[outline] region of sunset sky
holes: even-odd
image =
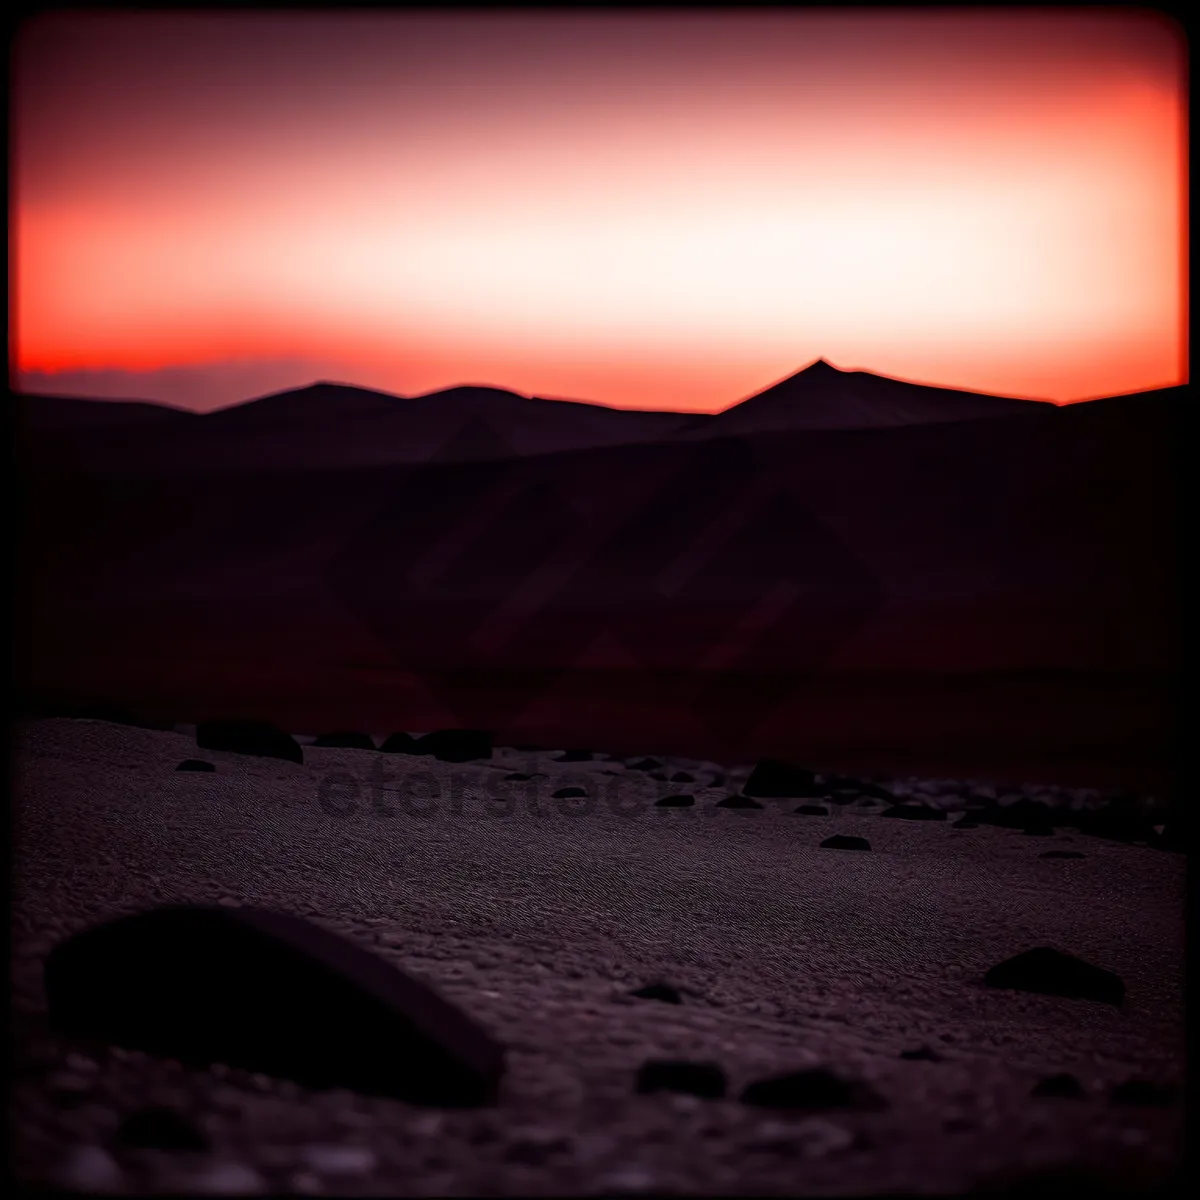
[[[835,364],[930,383],[1062,402],[1186,381],[1186,40],[1178,26],[1149,10],[803,11],[433,13],[328,12],[57,14],[27,22],[14,44],[10,300],[14,383],[34,391],[145,398],[205,409],[325,378],[407,394],[468,382],[629,407],[717,411],[822,356]]]

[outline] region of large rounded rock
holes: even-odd
[[[171,906],[111,921],[71,937],[54,948],[45,962],[44,976],[51,1021],[62,1032],[199,1065],[217,1062],[290,1079],[315,1088],[344,1088],[446,1107],[492,1102],[504,1069],[504,1048],[455,1005],[379,957],[300,918],[263,909]]]
[[[816,783],[816,777],[813,771],[774,759],[763,759],[756,765],[741,792],[748,796],[771,798],[802,798],[825,795],[825,789]]]
[[[196,741],[199,748],[225,751],[247,755],[278,758],[300,764],[304,763],[302,749],[291,735],[264,721],[234,720],[213,720],[202,722],[197,726]]]

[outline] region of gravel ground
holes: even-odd
[[[305,748],[305,765],[199,750],[187,734],[54,718],[17,727],[12,963],[15,1073],[10,1120],[13,1169],[22,1184],[121,1193],[456,1195],[958,1193],[1065,1166],[1141,1189],[1172,1175],[1182,1152],[1182,1105],[1119,1106],[1109,1090],[1132,1077],[1183,1087],[1184,857],[1070,833],[1038,838],[998,828],[878,819],[878,805],[831,806],[828,816],[795,816],[796,800],[746,812],[713,808],[744,775],[712,764],[663,758],[662,781],[614,760],[559,764],[550,755],[497,750],[492,763],[455,765],[366,751]],[[508,1073],[496,1107],[448,1112],[339,1091],[320,1093],[220,1066],[200,1071],[134,1053],[73,1043],[48,1028],[39,970],[55,941],[101,919],[170,901],[260,905],[299,914],[372,948],[460,1004],[508,1046]],[[982,974],[1000,959],[1044,943],[1120,973],[1128,989],[1124,1007],[981,987]],[[741,1087],[768,1074],[819,1064],[868,1083],[888,1102],[880,1111],[770,1112],[738,1102]],[[715,1060],[729,1075],[729,1099],[634,1094],[634,1076],[646,1058]],[[212,1143],[209,1151],[120,1150],[111,1140],[123,1116],[149,1104],[174,1108]],[[914,779],[900,789],[953,809],[971,802],[963,785]],[[1037,1081],[1063,1071],[1080,1079],[1083,1098],[1030,1098]],[[661,981],[679,988],[681,1005],[632,998],[630,990]],[[422,813],[405,788],[420,771],[441,797]],[[819,849],[833,832],[868,837],[871,853]],[[683,791],[697,796],[694,809],[654,809],[654,798]],[[594,793],[589,801],[552,800],[552,791],[572,784]],[[508,812],[489,811],[482,788],[514,796]],[[208,759],[216,773],[175,772],[184,758]],[[1052,793],[1056,804],[1094,804],[1097,795]],[[1083,859],[1041,859],[1047,848],[1081,850]],[[542,777],[503,783],[513,771]]]

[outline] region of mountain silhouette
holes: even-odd
[[[687,437],[726,436],[772,431],[879,428],[1014,415],[1046,410],[1047,403],[909,383],[865,371],[841,371],[822,358],[782,381],[689,428],[682,435]]]

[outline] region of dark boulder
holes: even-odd
[[[355,731],[337,731],[319,735],[314,739],[313,746],[323,748],[359,749],[366,750],[376,750],[374,739],[368,734]]]
[[[825,1067],[796,1071],[763,1079],[750,1084],[742,1092],[740,1098],[743,1103],[757,1107],[816,1111],[834,1109],[854,1109],[865,1110],[885,1108],[886,1104],[870,1086],[860,1081],[844,1079]]]
[[[861,851],[869,851],[871,847],[867,839],[858,836],[842,835],[833,835],[820,843],[821,848]]]
[[[93,927],[58,944],[45,961],[44,978],[50,1018],[56,1030],[69,1036],[105,1042],[196,1065],[219,1063],[285,1078],[313,1088],[344,1088],[421,1103],[451,1106],[490,1103],[495,1097],[504,1068],[504,1048],[462,1011],[428,987],[367,950],[299,918],[256,908],[167,906]]]
[[[431,754],[440,761],[458,763],[491,758],[493,750],[492,735],[488,730],[449,729],[429,733],[417,741],[416,753]]]
[[[210,1142],[207,1136],[188,1119],[173,1109],[159,1106],[137,1109],[122,1120],[113,1137],[113,1144],[122,1148],[193,1152],[203,1152],[210,1149]]]
[[[695,802],[694,796],[684,794],[664,796],[655,802],[655,807],[668,808],[681,808],[694,806]]]
[[[175,769],[179,771],[212,773],[216,771],[216,767],[213,763],[196,759],[188,759],[180,762]]]
[[[1120,976],[1076,957],[1047,947],[1037,947],[999,963],[988,971],[984,979],[986,986],[1072,998],[1085,999],[1120,1005],[1125,996],[1125,986]]]
[[[695,782],[694,776],[686,772],[678,771],[670,777],[669,782],[682,782],[686,783]]]
[[[825,787],[817,785],[814,771],[774,759],[763,759],[756,765],[742,790],[746,795],[767,798],[802,798],[825,795]]]
[[[751,810],[761,810],[764,806],[757,801],[742,794],[732,794],[716,803],[715,807],[728,809]]]
[[[574,749],[565,751],[554,761],[563,762],[577,762],[592,761],[594,757],[593,751],[583,749]]]
[[[567,798],[586,797],[587,793],[584,789],[579,787],[570,786],[559,789],[552,793],[552,798],[560,799]]]
[[[668,984],[657,983],[648,985],[633,991],[631,995],[637,998],[658,1001],[677,1005],[683,1003],[679,990]]]
[[[414,755],[427,752],[418,748],[418,740],[405,731],[397,731],[385,738],[379,749],[382,753]]]
[[[821,816],[829,816],[829,809],[821,805],[809,804],[803,804],[794,809],[793,812],[800,815]]]
[[[1110,1103],[1115,1106],[1144,1107],[1166,1107],[1174,1104],[1180,1094],[1174,1085],[1158,1083],[1150,1080],[1134,1078],[1115,1085],[1110,1092]]]
[[[1031,1096],[1046,1098],[1084,1099],[1085,1095],[1085,1088],[1077,1077],[1069,1073],[1061,1073],[1044,1077],[1031,1090]]]
[[[628,764],[629,769],[646,772],[660,769],[664,765],[658,760],[646,757]]]
[[[727,1086],[725,1073],[718,1063],[675,1060],[647,1060],[639,1070],[636,1083],[636,1091],[640,1094],[649,1094],[664,1091],[694,1095],[702,1098],[717,1099],[725,1097]]]
[[[911,1050],[901,1051],[899,1057],[909,1061],[924,1061],[937,1062],[941,1061],[941,1056],[926,1044]]]
[[[903,803],[886,809],[878,815],[887,818],[921,821],[946,821],[946,811],[926,805],[915,803]]]
[[[200,748],[232,752],[247,755],[276,758],[300,764],[304,762],[302,749],[291,735],[264,721],[236,720],[215,720],[202,722],[197,726],[196,743]]]

